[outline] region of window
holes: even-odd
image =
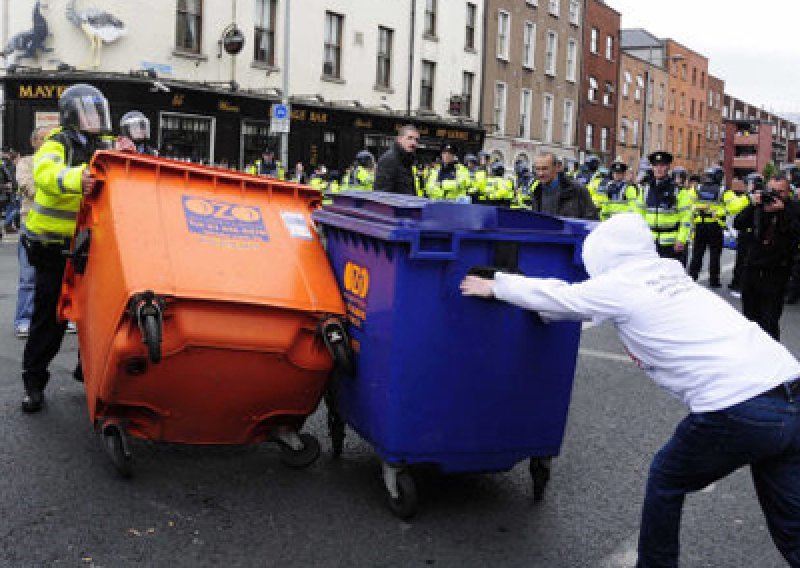
[[[523,67],[530,69],[535,68],[535,24],[526,20],[524,25],[523,34]]]
[[[685,114],[686,110],[686,97],[685,93],[681,93],[680,108],[680,112],[681,114]]]
[[[425,110],[432,110],[433,108],[434,80],[435,76],[435,63],[428,61],[422,60],[420,91],[420,109]]]
[[[697,71],[696,67],[693,67],[692,70],[692,85],[695,86],[697,85]]]
[[[647,92],[646,96],[647,104],[651,107],[653,106],[654,96],[654,81],[650,78],[647,85]]]
[[[683,143],[684,139],[683,134],[683,130],[679,128],[678,132],[677,153],[678,157],[683,155]]]
[[[727,119],[730,117],[729,114],[729,109],[728,107],[724,107],[722,110],[722,114],[723,118]]]
[[[423,36],[436,37],[436,0],[426,0],[425,6]]]
[[[657,125],[657,129],[656,150],[658,151],[663,150],[663,124],[659,124]]]
[[[696,100],[692,99],[690,101],[690,118],[693,119],[695,118],[695,101]]]
[[[564,102],[564,109],[562,129],[562,144],[565,146],[571,146],[573,142],[572,138],[574,130],[573,122],[574,112],[574,104],[572,100],[566,99]]]
[[[699,102],[698,118],[699,122],[703,120],[703,116],[704,106],[702,102],[700,104]]]
[[[682,72],[681,74],[682,80],[686,81],[687,79],[687,65],[685,62],[682,66]]]
[[[605,56],[608,61],[614,61],[614,36],[608,35],[606,39],[606,51]]]
[[[462,116],[471,117],[471,113],[474,79],[474,73],[464,71],[462,79]]]
[[[585,130],[585,146],[587,150],[594,148],[594,125],[587,122]]]
[[[577,72],[577,66],[576,61],[577,59],[578,45],[576,40],[572,39],[568,40],[567,53],[567,69],[566,71],[567,75],[566,80],[572,82],[576,82]]]
[[[691,159],[692,154],[693,134],[692,132],[688,132],[687,139],[687,159]]]
[[[341,78],[341,48],[343,16],[332,12],[326,12],[325,23],[324,50],[323,76],[334,78]]]
[[[376,85],[388,89],[391,82],[391,58],[393,42],[393,30],[383,27],[379,27],[378,40],[377,65]]]
[[[623,97],[628,98],[630,91],[630,85],[632,81],[631,75],[629,71],[625,71],[623,77],[623,89],[622,91]]]
[[[549,0],[549,13],[553,16],[558,17],[560,12],[560,0]]]
[[[500,10],[498,13],[497,49],[497,57],[507,61],[509,58],[510,26],[510,13]]]
[[[628,136],[628,119],[624,117],[622,118],[619,134],[619,143],[622,145],[626,145]]]
[[[494,108],[494,134],[503,135],[505,131],[507,93],[506,84],[498,81],[495,85]]]
[[[667,148],[670,153],[674,153],[674,130],[672,126],[670,126],[668,132],[668,138],[667,140],[668,148]]]
[[[466,20],[465,43],[465,49],[471,50],[475,49],[476,14],[476,5],[472,3],[467,3],[466,7],[467,9]]]
[[[636,75],[636,85],[634,93],[634,98],[636,102],[640,101],[642,97],[642,93],[644,88],[644,78],[640,75]]]
[[[160,112],[159,123],[159,134],[160,144],[164,151],[164,157],[189,161],[202,164],[211,164],[214,160],[215,118],[197,115],[166,112]],[[266,145],[261,145],[259,150],[263,150]]]
[[[274,51],[275,43],[275,27],[277,0],[256,0],[255,26],[254,33],[254,60],[272,66],[275,64],[275,55]]]
[[[601,130],[601,135],[600,150],[603,152],[607,152],[609,148],[608,149],[609,135],[609,131],[607,127],[603,127]]]
[[[542,134],[543,141],[547,143],[552,143],[553,137],[553,95],[549,94],[543,94],[543,111]]]
[[[676,93],[675,89],[671,89],[670,104],[670,110],[673,114],[674,113],[676,109]]]
[[[530,121],[531,117],[532,97],[532,91],[529,89],[521,89],[520,106],[520,122],[518,130],[518,136],[521,138],[530,139],[531,135]]]
[[[632,124],[631,143],[632,146],[638,146],[639,142],[639,119],[634,119]]]
[[[596,102],[597,100],[598,86],[598,82],[596,78],[590,75],[589,79],[588,96],[588,100],[591,102]]]
[[[659,83],[658,104],[658,108],[663,111],[665,109],[666,89],[665,83]]]
[[[569,5],[569,23],[576,26],[580,25],[580,0],[570,0]]]
[[[708,106],[709,108],[713,108],[714,102],[714,94],[712,90],[708,90]]]
[[[591,53],[596,54],[598,53],[598,40],[599,32],[597,28],[592,28],[591,30],[590,45],[590,49]]]
[[[553,31],[548,31],[546,39],[545,69],[545,73],[552,76],[556,75],[557,40],[557,34]]]
[[[614,91],[613,83],[609,82],[606,82],[604,87],[603,98],[603,104],[606,106],[611,106],[613,101],[612,95]]]
[[[196,53],[201,53],[202,27],[202,0],[178,0],[177,4],[176,25],[176,49],[187,52]]]

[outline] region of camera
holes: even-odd
[[[763,189],[763,188],[755,192],[761,196],[761,204],[764,205],[772,204],[781,199],[781,195],[778,191],[771,189]]]

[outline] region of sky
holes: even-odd
[[[670,38],[707,57],[711,74],[724,80],[726,93],[779,115],[800,114],[800,33],[800,0],[762,0],[742,3],[725,0],[671,0],[664,2],[649,0],[606,0],[606,4],[621,13],[621,28],[642,28],[661,38]]]

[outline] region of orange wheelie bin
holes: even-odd
[[[303,468],[319,456],[319,444],[313,436],[299,432],[306,417],[317,408],[334,362],[334,353],[342,353],[344,307],[337,284],[309,214],[321,201],[320,191],[297,184],[130,153],[98,152],[90,166],[98,181],[94,192],[84,199],[64,280],[60,305],[60,317],[76,322],[89,414],[114,464],[123,475],[130,475],[131,455],[129,436],[150,440],[191,444],[247,444],[272,441],[279,443],[284,463]]]

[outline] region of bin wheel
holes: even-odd
[[[332,346],[334,360],[344,374],[352,376],[354,374],[355,368],[353,363],[352,352],[348,345],[343,342],[340,342]]]
[[[417,511],[418,501],[416,486],[414,480],[408,471],[401,471],[396,474],[396,486],[398,495],[395,499],[387,490],[388,505],[392,513],[397,517],[404,520],[408,520],[414,516]]]
[[[130,478],[132,474],[132,457],[130,453],[126,448],[127,444],[124,438],[125,434],[119,426],[115,425],[109,425],[104,428],[103,432],[104,446],[106,451],[110,458],[112,463],[122,478]]]
[[[308,433],[300,433],[299,437],[303,444],[303,448],[299,450],[292,449],[289,445],[281,443],[281,454],[280,458],[282,463],[290,468],[299,469],[306,468],[315,462],[318,458],[320,454],[320,445],[317,439],[312,435]]]
[[[533,484],[533,497],[535,502],[539,502],[543,500],[546,487],[550,477],[550,458],[531,458],[529,466]]]
[[[142,327],[144,341],[147,346],[149,358],[154,363],[160,362],[161,358],[161,331],[157,315],[149,315],[143,316]]]
[[[345,423],[334,409],[329,408],[327,418],[329,433],[331,440],[333,457],[337,458],[341,456],[343,452],[345,433]]]

